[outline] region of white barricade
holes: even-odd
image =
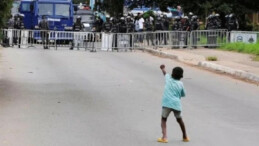
[[[21,33],[21,39],[20,37],[21,41],[20,42],[21,48],[25,48],[29,46],[28,45],[29,31],[27,30],[22,30]]]
[[[101,47],[102,45],[101,50],[104,51],[112,51],[113,36],[113,34],[111,33],[102,33],[102,43]]]
[[[9,45],[13,45],[13,29],[8,29],[7,32],[7,36],[9,39]]]

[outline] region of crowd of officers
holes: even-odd
[[[102,22],[102,20],[98,18],[96,20],[93,26],[93,30],[96,32],[101,32],[122,33],[130,33],[134,32],[153,31],[166,31],[170,30],[181,31],[190,31],[199,29],[199,26],[198,17],[190,13],[190,15],[184,17],[176,16],[173,20],[172,18],[168,18],[167,15],[160,15],[155,18],[151,16],[147,17],[144,18],[143,15],[139,14],[135,17],[132,15],[127,15],[119,18],[106,16],[106,22]],[[81,27],[80,17],[78,17],[74,27],[76,31],[80,31]]]
[[[234,14],[230,14],[225,16],[225,24],[223,24],[220,18],[220,15],[218,14],[212,14],[207,17],[207,22],[205,28],[205,29],[209,30],[214,29],[219,29],[224,28],[228,30],[228,31],[237,30],[239,29],[239,24],[237,18]]]

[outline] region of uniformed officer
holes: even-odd
[[[114,33],[118,33],[119,31],[119,27],[118,23],[117,18],[113,18],[112,21],[112,27],[111,32]]]
[[[183,31],[190,31],[190,24],[188,16],[184,16],[182,20],[182,23]],[[184,32],[183,32],[179,35],[181,35],[181,40],[184,41],[184,47],[182,48],[186,48],[187,47],[188,39],[188,33]]]
[[[182,19],[182,23],[183,31],[190,31],[190,24],[188,16],[184,16]]]
[[[126,33],[130,33],[134,32],[135,28],[135,26],[132,20],[131,16],[127,16],[126,23]],[[133,34],[129,34],[130,40],[129,39],[130,43],[130,49],[132,49],[133,43]]]
[[[169,29],[169,20],[167,16],[168,15],[163,15],[163,20],[162,18],[163,24],[163,29],[164,31],[168,31]]]
[[[73,26],[73,31],[78,32],[82,30],[84,26],[83,25],[81,21],[81,16],[77,16],[76,21]],[[73,50],[74,46],[77,46],[78,51],[79,49],[79,43],[80,43],[78,39],[79,39],[79,37],[75,37],[75,33],[74,35],[74,39],[71,46],[70,50]]]
[[[156,43],[157,45],[161,44],[162,36],[161,30],[162,32],[163,30],[163,22],[160,16],[158,16],[156,21],[155,24],[155,31],[159,31],[157,32],[156,33]]]
[[[174,48],[178,48],[181,40],[181,35],[180,31],[184,30],[183,29],[182,25],[181,18],[180,16],[176,16],[174,22],[173,27],[173,31],[178,31],[174,33],[172,33],[172,37],[171,37],[173,42]]]
[[[119,28],[119,32],[122,33],[126,33],[127,31],[127,29],[125,19],[126,18],[122,17],[120,19]]]
[[[189,12],[188,17],[189,20],[191,20],[194,15],[192,12]]]
[[[210,30],[213,29],[213,18],[214,16],[213,15],[209,15],[207,18],[206,24],[205,27],[206,30]]]
[[[113,18],[112,21],[112,27],[111,32],[115,34],[113,34],[113,38],[112,41],[113,39],[112,46],[113,51],[114,50],[118,50],[117,45],[118,47],[117,40],[118,42],[117,38],[118,40],[117,34],[119,31],[119,24],[117,20],[117,18]]]
[[[22,31],[25,27],[24,26],[24,21],[23,23],[24,15],[22,14],[17,14],[17,20],[15,24],[15,28],[18,29],[18,48],[20,48],[21,43]]]
[[[97,16],[94,24],[96,31],[97,32],[101,32],[102,30],[103,20],[98,16]]]
[[[195,14],[193,17],[192,15],[191,24],[190,30],[192,30],[190,31],[197,30],[199,29],[199,25],[198,18]]]
[[[18,22],[19,17],[18,19],[19,15],[17,13],[14,17],[14,29],[17,29],[15,30],[14,30],[14,34],[13,41],[14,45],[17,45],[18,43],[19,33],[19,29],[18,31],[19,27],[19,20]]]
[[[44,45],[44,49],[49,49],[48,45],[49,41],[49,36],[48,32],[49,28],[48,20],[47,20],[46,16],[42,16],[42,19],[39,24],[39,29],[40,27],[41,33],[40,31],[43,47]]]
[[[107,32],[105,33],[110,32],[111,32],[112,26],[112,24],[110,20],[110,16],[106,16],[106,21],[103,25],[103,30],[102,28],[103,32]]]
[[[227,25],[228,27],[226,28],[230,31],[234,30],[238,30],[239,28],[239,24],[237,19],[235,15],[234,14],[230,14],[228,17]]]
[[[214,23],[213,21],[214,25],[214,29],[220,29],[222,26],[220,18],[220,15],[219,14],[215,14],[214,19]]]
[[[193,31],[198,30],[199,29],[199,25],[198,18],[195,14],[194,16],[192,16],[191,22],[191,26],[190,30]],[[197,36],[199,36],[194,33],[196,32],[192,33],[195,35],[192,35],[192,43],[194,48],[197,48],[197,44],[198,38]]]
[[[151,40],[151,43],[154,47],[153,34],[154,26],[153,25],[150,19],[151,18],[146,18],[145,20],[144,27],[145,25],[145,30],[147,33],[147,37],[146,35],[147,38],[147,42],[149,46],[151,44],[149,43]]]
[[[169,19],[168,19],[166,14],[164,14],[163,17],[162,22],[163,20],[163,29],[164,31],[168,31],[169,29]],[[165,32],[163,35],[164,45],[167,45],[167,39],[169,38],[169,34]]]
[[[176,31],[182,31],[182,27],[181,18],[180,16],[176,16],[175,19],[175,21],[173,25],[173,30]]]
[[[126,25],[127,31],[125,32],[129,33],[134,32],[134,28],[135,28],[134,24],[130,16],[127,16],[126,23]]]

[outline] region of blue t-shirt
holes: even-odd
[[[162,101],[162,106],[165,107],[174,109],[178,111],[182,111],[181,100],[181,98],[185,96],[185,92],[183,84],[181,81],[173,79],[169,74],[166,74],[165,77],[165,87],[163,96]]]

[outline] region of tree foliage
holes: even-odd
[[[85,4],[89,4],[90,2],[90,0],[73,0],[73,4],[79,4],[80,3]]]
[[[4,27],[7,21],[10,17],[11,15],[11,11],[13,0],[1,0],[0,3],[0,9],[1,7],[0,12],[0,28]]]
[[[122,0],[104,0],[104,2],[101,8],[103,10],[110,14],[112,16],[121,16],[123,13],[123,9],[124,1]]]

